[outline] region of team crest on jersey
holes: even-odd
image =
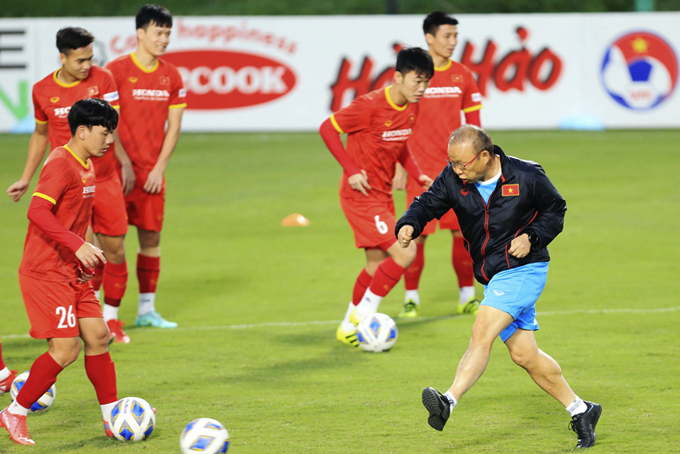
[[[99,93],[98,86],[88,87],[88,97],[92,97],[98,95]]]
[[[138,79],[139,78],[134,77],[130,77],[129,80],[132,83],[136,83]]]
[[[50,97],[50,102],[53,103],[55,103],[59,101],[60,97],[52,97],[51,99]]]
[[[519,188],[519,184],[504,184],[506,185],[502,185],[502,195],[503,197],[512,196],[519,196],[520,191]]]
[[[453,82],[456,83],[462,83],[463,81],[463,76],[458,74],[455,74],[451,76]]]
[[[392,125],[392,121],[389,120],[384,123],[384,124],[386,127],[390,127]]]
[[[170,78],[166,76],[161,76],[160,79],[160,83],[163,85],[170,85]]]
[[[86,182],[86,178],[81,178],[81,179],[84,185]]]

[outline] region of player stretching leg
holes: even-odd
[[[19,272],[19,283],[31,326],[30,335],[37,339],[47,339],[49,350],[33,363],[29,377],[12,404],[0,412],[0,425],[6,429],[15,443],[30,445],[35,443],[29,436],[26,419],[29,409],[56,381],[58,373],[77,359],[84,342],[85,366],[87,376],[94,386],[101,408],[106,433],[110,437],[110,412],[117,399],[115,368],[108,351],[109,332],[103,320],[102,309],[88,281],[93,277],[93,267],[99,262],[105,262],[102,251],[83,240],[90,220],[95,186],[95,175],[90,158],[103,155],[113,142],[113,132],[117,125],[118,115],[112,106],[100,99],[86,99],[75,103],[67,114],[72,137],[68,144],[53,150],[44,165],[28,211],[29,225]]]
[[[158,58],[164,54],[169,43],[172,24],[172,17],[167,9],[157,5],[144,5],[137,14],[136,22],[138,46],[132,54],[120,57],[109,63],[106,67],[113,73],[120,96],[120,121],[118,146],[127,152],[128,160],[121,159],[123,184],[129,225],[136,226],[140,245],[136,268],[139,285],[139,307],[136,325],[166,328],[175,328],[177,324],[164,319],[155,309],[155,296],[160,270],[160,243],[164,212],[165,196],[164,172],[180,136],[180,128],[186,94],[180,74],[176,67]]]
[[[457,20],[448,14],[440,11],[429,13],[423,23],[423,29],[435,67],[434,75],[419,105],[418,121],[408,142],[414,157],[425,173],[434,177],[440,173],[446,165],[448,139],[450,134],[461,126],[461,110],[465,115],[465,123],[480,126],[481,95],[472,72],[463,65],[450,59],[457,44]],[[450,229],[453,238],[452,251],[452,262],[459,284],[459,298],[458,313],[477,314],[480,302],[475,298],[474,275],[470,255],[465,247],[456,215],[451,209],[439,221],[433,220],[424,228],[423,232],[415,241],[417,249],[416,259],[404,275],[406,292],[404,309],[398,317],[415,317],[420,303],[418,288],[425,261],[425,243],[428,236],[435,233],[438,221],[441,229]],[[417,180],[409,176],[406,186],[407,207],[418,196],[422,194],[423,189]],[[404,181],[398,174],[395,181]],[[404,172],[398,166],[397,173]]]
[[[0,341],[0,396],[9,391],[12,384],[17,375],[17,370],[9,370],[5,363],[3,359],[2,352],[2,345]]]
[[[376,312],[382,299],[396,284],[415,257],[416,247],[400,248],[392,234],[396,222],[392,191],[392,183],[396,162],[400,162],[426,189],[433,181],[421,172],[406,144],[416,119],[418,104],[434,71],[431,57],[421,48],[404,48],[398,54],[393,85],[361,96],[329,118],[321,125],[320,132],[324,142],[343,168],[340,190],[341,207],[354,233],[356,247],[365,249],[367,265],[360,273],[355,284],[352,301],[336,334],[339,341],[358,347],[356,324],[363,318]],[[341,133],[348,133],[346,151],[340,138]]]
[[[92,64],[94,37],[84,29],[76,27],[65,27],[58,31],[56,41],[62,66],[33,86],[33,99],[36,121],[36,127],[30,141],[25,169],[20,180],[10,186],[7,192],[14,201],[20,201],[45,154],[48,138],[51,150],[63,146],[71,137],[67,116],[72,105],[78,100],[90,98],[100,98],[109,102],[116,109],[118,105],[118,94],[113,77],[109,71]],[[108,260],[106,264],[101,264],[95,270],[95,278],[91,281],[97,295],[104,276],[104,310],[105,320],[116,342],[129,342],[129,338],[123,330],[122,325],[117,319],[117,309],[123,297],[127,283],[127,267],[125,261],[124,236],[127,231],[127,218],[121,183],[116,171],[116,158],[129,161],[123,149],[112,146],[103,157],[93,157],[92,161],[97,177],[97,195],[93,203],[92,227]]]

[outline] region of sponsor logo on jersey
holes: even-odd
[[[407,140],[410,134],[412,133],[412,129],[408,128],[410,129],[405,129],[386,131],[383,132],[382,137],[383,141],[403,141]]]
[[[117,91],[113,92],[104,94],[103,99],[110,103],[119,100],[119,95]]]
[[[88,87],[88,97],[92,97],[98,95],[99,93],[98,86]]]
[[[481,93],[473,93],[471,96],[472,101],[476,103],[482,102],[482,97]]]
[[[425,92],[424,97],[429,98],[454,98],[458,97],[462,94],[462,90],[456,86],[451,87],[431,87],[427,88]]]
[[[214,110],[239,108],[269,103],[290,93],[296,86],[297,78],[294,71],[285,64],[268,57],[242,52],[218,50],[168,52],[162,59],[178,67],[183,79],[186,92],[187,109],[196,110]]]
[[[657,34],[646,31],[635,31],[618,38],[607,48],[600,68],[602,84],[605,90],[613,100],[625,108],[638,111],[654,109],[668,99],[675,89],[678,77],[678,60],[676,52],[666,40]]]
[[[83,189],[83,198],[93,197],[93,196],[95,192],[95,186],[84,186]]]
[[[71,108],[71,106],[67,106],[69,107],[55,108],[54,111],[54,115],[59,118],[66,118]]]
[[[178,97],[181,98],[183,98],[187,96],[187,92],[185,88],[181,88],[178,93]]]
[[[60,97],[52,97],[51,99],[50,97],[50,102],[53,103],[55,103],[59,101]]]
[[[167,101],[170,97],[170,93],[166,90],[142,89],[132,89],[132,95],[136,100],[153,101]]]

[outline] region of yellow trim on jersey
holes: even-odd
[[[120,109],[120,105],[111,106],[115,109],[118,110]]]
[[[152,69],[148,69],[141,64],[137,58],[134,51],[130,55],[132,60],[139,69],[146,73],[153,73],[157,69],[159,65],[159,61],[157,59],[156,63]]]
[[[344,134],[344,132],[335,119],[334,114],[330,116],[330,118],[331,122],[335,128],[339,133]]]
[[[169,109],[185,108],[187,105],[188,104],[185,103],[181,104],[173,105],[169,106]]]
[[[33,195],[33,196],[42,198],[56,205],[56,200],[49,196],[38,192],[34,192]]]
[[[77,160],[84,168],[88,169],[89,167],[89,159],[87,163],[86,163],[71,150],[68,146],[69,145],[64,145],[64,148],[68,150],[72,155],[73,157],[77,159]]]
[[[434,70],[437,71],[444,71],[448,70],[451,66],[452,64],[452,60],[449,59],[447,64],[442,67],[435,67]]]
[[[401,106],[398,106],[391,98],[389,92],[390,87],[392,87],[391,85],[385,88],[385,95],[388,102],[391,107],[398,111],[402,111],[406,109],[408,105],[408,101],[405,105]]]
[[[464,109],[463,110],[464,113],[467,113],[479,110],[483,107],[482,106],[481,104],[474,106]]]
[[[35,122],[39,124],[46,124],[49,122],[47,121],[43,121],[39,120],[36,118],[35,117]]]
[[[73,87],[77,85],[82,81],[80,80],[76,80],[76,81],[69,84],[63,82],[58,79],[57,74],[61,69],[62,68],[60,68],[53,73],[53,78],[55,82],[56,83],[60,86],[65,88],[69,88]]]

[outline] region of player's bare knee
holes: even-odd
[[[416,257],[417,248],[413,242],[406,248],[394,249],[392,256],[393,260],[400,266],[404,268],[408,268],[412,264]]]
[[[64,368],[76,361],[80,353],[82,346],[80,342],[72,342],[74,343],[62,344],[50,348],[49,353],[58,364],[63,368]]]

